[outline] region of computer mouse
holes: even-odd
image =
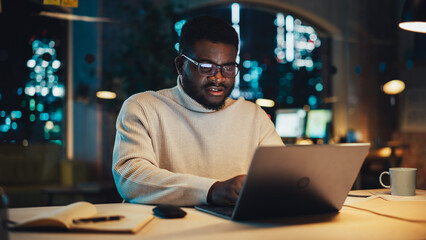
[[[179,207],[178,206],[170,205],[166,205],[162,204],[164,205],[159,205],[153,209],[154,215],[155,215],[162,218],[183,218],[187,213]]]

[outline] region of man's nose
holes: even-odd
[[[221,82],[225,81],[225,79],[227,78],[223,77],[221,70],[221,68],[218,68],[216,74],[212,76],[211,75],[211,80],[217,83],[221,83]]]

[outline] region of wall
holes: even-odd
[[[97,179],[102,175],[100,167],[102,159],[102,153],[101,149],[102,139],[102,134],[101,130],[102,124],[102,113],[95,97],[95,93],[99,88],[102,77],[100,69],[102,61],[102,54],[98,47],[102,44],[101,38],[102,24],[97,22],[73,21],[71,26],[72,28],[72,49],[69,50],[73,53],[72,59],[73,85],[74,94],[73,115],[74,126],[73,131],[73,139],[68,139],[73,141],[74,145],[72,156],[73,160],[86,162],[93,166],[93,170],[88,178]],[[100,1],[96,0],[89,0],[87,1],[79,1],[79,7],[72,10],[74,14],[84,16],[99,16],[101,7]]]

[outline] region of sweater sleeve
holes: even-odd
[[[208,191],[212,184],[218,180],[188,174],[174,173],[167,170],[159,168],[157,157],[149,133],[149,119],[145,114],[141,105],[130,99],[124,103],[117,120],[116,126],[117,130],[116,135],[113,154],[113,164],[112,169],[115,182],[119,193],[126,200],[133,203],[150,204],[171,204],[185,206],[189,206],[207,203],[207,197]]]

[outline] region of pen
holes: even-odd
[[[82,223],[97,222],[112,221],[119,220],[125,217],[121,215],[114,215],[112,216],[102,216],[87,218],[73,219],[73,223],[76,224]]]
[[[362,195],[352,194],[348,194],[348,197],[358,197],[365,198],[373,196],[371,195]]]

